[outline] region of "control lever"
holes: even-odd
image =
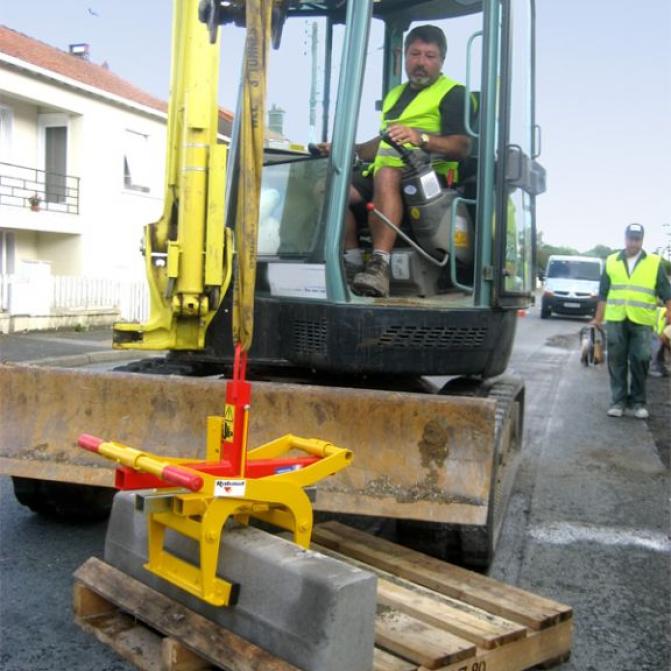
[[[388,144],[397,151],[404,163],[413,169],[418,173],[424,169],[427,163],[427,161],[421,159],[413,152],[409,150],[391,138],[388,133],[384,132],[381,135],[382,140]]]

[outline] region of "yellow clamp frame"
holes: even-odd
[[[293,532],[293,541],[307,550],[310,544],[313,522],[312,506],[304,488],[351,465],[352,452],[318,439],[307,439],[288,434],[248,452],[248,460],[277,458],[297,449],[321,460],[302,468],[257,479],[220,477],[191,468],[185,464],[194,465],[194,460],[162,457],[114,443],[103,443],[100,450],[121,464],[126,460],[119,457],[125,447],[133,455],[138,466],[137,454],[148,463],[179,465],[181,470],[202,477],[203,485],[199,492],[186,493],[182,490],[160,489],[162,495],[170,497],[168,511],[148,512],[148,561],[145,565],[146,569],[183,590],[214,606],[232,605],[237,599],[237,585],[217,576],[220,543],[224,526],[230,517],[246,527],[252,517]],[[168,528],[199,543],[199,566],[184,560],[167,551],[164,546],[165,532]],[[114,446],[114,456],[106,448]]]

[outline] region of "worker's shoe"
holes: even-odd
[[[352,285],[353,290],[357,295],[376,297],[389,297],[390,273],[389,263],[381,255],[373,253],[369,259],[363,272],[358,273],[354,278]]]
[[[611,417],[622,417],[624,413],[624,406],[620,403],[616,403],[611,406],[607,411],[607,415]]]
[[[632,411],[633,416],[638,419],[646,419],[649,417],[649,413],[645,405],[641,404],[637,404],[633,406]]]
[[[344,267],[346,279],[348,286],[352,284],[356,275],[364,271],[365,268],[363,264],[354,263],[344,260]]]

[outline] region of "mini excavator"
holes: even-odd
[[[114,372],[1,367],[0,378],[27,397],[39,399],[30,415],[7,399],[1,410],[14,427],[0,447],[4,472],[13,475],[18,500],[41,511],[52,502],[62,510],[79,506],[83,492],[102,492],[101,510],[115,478],[90,449],[132,467],[150,464],[145,475],[175,486],[174,476],[186,478],[180,506],[223,506],[214,495],[217,480],[245,480],[248,492],[265,490],[265,478],[299,488],[330,472],[336,475],[319,481],[316,514],[369,524],[407,544],[440,557],[486,568],[492,559],[519,460],[524,416],[524,384],[505,372],[511,354],[518,312],[532,303],[535,232],[535,198],[545,190],[545,173],[538,161],[541,131],[535,120],[535,0],[285,0],[269,2],[271,43],[281,49],[290,22],[317,21],[323,28],[324,117],[321,139],[333,142],[328,158],[288,146],[262,150],[267,57],[257,29],[248,35],[242,91],[229,145],[217,140],[217,88],[222,24],[256,25],[257,2],[175,1],[164,214],[145,229],[143,251],[151,304],[148,322],[115,324],[114,347],[158,353]],[[450,46],[444,71],[463,61],[464,121],[473,146],[456,182],[435,185],[429,165],[412,165],[404,190],[405,216],[391,260],[391,289],[389,298],[358,297],[348,287],[342,260],[344,223],[361,102],[374,25],[383,31],[380,95],[402,81],[403,37],[414,24],[444,20]],[[222,374],[234,385],[254,380],[253,414],[224,398]],[[265,494],[244,503],[278,519],[303,543],[293,515],[274,514],[274,498]],[[277,459],[289,445],[305,451],[297,460],[267,468],[292,468],[289,475],[264,470],[257,461]],[[224,447],[233,417],[236,437],[264,447],[234,452]],[[207,458],[201,463],[195,455],[208,414]],[[275,447],[278,434],[319,436],[317,440],[288,438],[282,450]],[[175,528],[181,521],[158,516],[156,526]],[[246,519],[247,507],[219,513]],[[220,585],[207,593],[225,601],[227,591]],[[45,445],[37,458],[26,446]]]

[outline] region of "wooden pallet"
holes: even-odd
[[[438,560],[332,521],[314,528],[313,538],[315,549],[378,574],[378,606],[374,671],[520,671],[542,665],[546,668],[568,658],[571,646],[572,612],[569,607]],[[76,623],[143,671],[198,671],[220,667],[229,671],[299,671],[293,666],[101,561],[92,557],[76,571],[73,599]]]

